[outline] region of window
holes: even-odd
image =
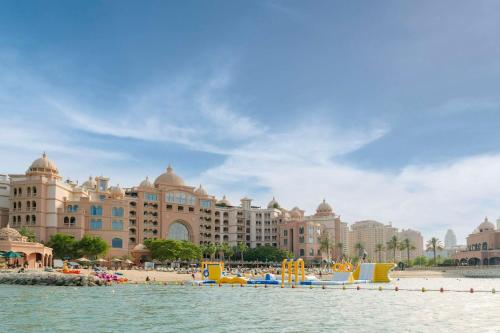
[[[304,236],[299,236],[299,243],[303,244],[304,242]]]
[[[22,188],[19,188],[18,191],[18,193],[21,197],[22,193]]]
[[[288,245],[288,239],[284,239],[283,241],[283,245],[286,246]]]
[[[123,229],[123,222],[121,221],[112,221],[112,230],[118,231],[122,231]]]
[[[14,196],[17,196],[17,188],[14,188]]]
[[[304,252],[305,253],[304,249],[300,249],[300,256],[304,256]]]
[[[174,203],[175,201],[175,194],[173,192],[169,192],[168,194],[167,192],[167,202]]]
[[[178,222],[174,222],[176,223],[171,224],[168,230],[168,239],[179,240],[189,240],[189,234],[188,230],[184,224]]]
[[[91,206],[91,215],[96,216],[102,216],[102,206]]]
[[[31,194],[31,187],[28,187],[27,190],[27,196],[30,196]]]
[[[156,194],[146,193],[144,195],[144,199],[148,201],[157,201],[157,196]]]
[[[15,201],[13,204],[14,211],[16,209],[17,205],[17,204]]]
[[[64,217],[64,221],[63,219],[65,225],[68,225],[69,223],[69,217],[65,216],[67,217]]]
[[[33,210],[37,209],[36,208],[36,201],[32,201],[32,205],[31,205]]]
[[[106,197],[105,195],[99,195],[99,199],[100,201],[104,201]]]
[[[72,226],[76,224],[76,218],[72,216],[70,219],[70,225],[72,225]]]
[[[30,216],[28,215],[27,214],[25,220],[26,224],[29,224],[30,220]]]
[[[93,230],[101,230],[102,228],[102,220],[94,220],[94,219],[90,221],[90,229]]]
[[[118,238],[113,238],[112,241],[112,248],[121,248],[123,247],[123,243],[122,239]]]
[[[122,217],[124,214],[124,209],[121,207],[113,207],[112,210],[112,216]]]
[[[186,193],[180,192],[170,192],[166,194],[166,201],[170,203],[175,203],[184,205],[185,204],[190,205],[194,205],[195,199],[195,197],[191,195],[187,195]]]
[[[200,200],[200,206],[203,208],[207,209],[211,208],[211,201],[209,200]]]
[[[31,217],[31,224],[36,224],[36,217],[37,216],[33,215]]]
[[[299,230],[299,234],[304,234],[304,227],[300,227]]]
[[[288,235],[288,230],[284,230],[283,232],[283,236],[287,237]]]
[[[311,256],[314,256],[314,249],[311,248],[309,252],[310,257]]]
[[[37,192],[37,190],[35,186],[33,188],[33,196],[36,196]]]

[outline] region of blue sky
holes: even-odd
[[[178,173],[193,185],[201,183],[214,195],[227,194],[233,203],[246,194],[264,206],[273,195],[286,207],[300,206],[310,214],[324,197],[347,222],[370,218],[420,230],[427,236],[443,237],[447,227],[454,227],[460,239],[474,229],[487,214],[493,221],[500,216],[500,122],[498,89],[500,81],[500,4],[496,1],[459,2],[453,1],[355,1],[216,1],[150,2],[111,1],[33,2],[3,1],[0,6],[0,115],[3,125],[0,133],[1,173],[21,173],[43,151],[47,151],[65,177],[81,181],[90,175],[106,174],[125,187],[135,185],[146,176],[157,177],[170,161]]]

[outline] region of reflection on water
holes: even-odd
[[[500,279],[402,279],[383,286],[385,291],[364,290],[375,285],[362,285],[360,291],[335,289],[329,286],[325,291],[320,288],[311,289],[250,288],[174,286],[146,285],[126,285],[104,288],[42,287],[0,285],[0,332],[180,332],[330,332],[340,330],[344,332],[466,332],[500,332],[500,322],[497,311],[500,307]],[[490,290],[495,287],[499,293],[414,292],[393,290],[396,285],[401,288],[422,289],[437,289],[441,288],[460,290]]]

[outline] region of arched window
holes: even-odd
[[[27,187],[27,196],[30,196],[31,194],[31,187]]]
[[[64,224],[67,225],[69,224],[69,217],[65,216],[67,217],[64,217]]]
[[[483,242],[482,246],[482,250],[488,250],[488,246],[487,242]]]
[[[31,205],[30,201],[27,201],[27,210],[29,210]]]
[[[112,221],[112,230],[118,231],[122,231],[123,229],[123,222],[121,221],[114,221],[116,220]]]
[[[18,191],[18,193],[21,197],[22,193],[22,188],[19,188]]]
[[[13,204],[14,211],[16,209],[17,205],[17,204],[15,201]]]
[[[36,209],[36,201],[32,201],[32,209]]]
[[[21,224],[21,216],[17,216],[17,223],[20,224]]]
[[[76,219],[73,215],[70,219],[70,225],[75,225],[76,223]]]
[[[28,215],[27,214],[25,220],[26,224],[29,224],[30,220],[30,216]]]
[[[37,190],[35,186],[33,188],[33,196],[36,196],[37,192]]]
[[[31,224],[36,224],[36,217],[37,216],[33,215],[31,217]]]
[[[16,187],[15,189],[14,187],[14,196],[17,196],[17,192],[18,192]]]
[[[123,247],[123,243],[122,239],[118,238],[113,238],[112,241],[112,248],[121,248]]]
[[[175,222],[170,225],[168,232],[168,237],[169,239],[178,240],[189,240],[189,234],[188,230],[184,224],[177,222]]]
[[[22,206],[21,202],[18,202],[18,209],[21,209],[22,207]]]
[[[73,208],[72,205],[68,205],[67,210],[68,212],[72,212]]]
[[[13,216],[12,219],[13,224],[15,225],[16,223],[16,216]]]

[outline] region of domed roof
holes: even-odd
[[[495,228],[494,224],[489,221],[487,217],[485,217],[485,219],[478,227],[479,232],[490,231],[495,230]]]
[[[217,204],[220,205],[231,206],[231,204],[228,200],[224,194],[223,197],[221,200],[217,201],[216,205]]]
[[[48,159],[46,153],[43,153],[42,157],[37,159],[33,161],[29,169],[30,172],[47,172],[51,173],[58,174],[58,170],[55,164],[55,163]]]
[[[290,217],[293,219],[300,219],[301,217],[301,212],[299,208],[298,207],[294,207],[290,212]]]
[[[197,195],[202,196],[207,196],[207,192],[206,191],[202,186],[201,183],[198,188],[194,191]]]
[[[332,208],[323,198],[323,200],[318,206],[316,212],[319,214],[323,214],[332,213]]]
[[[7,227],[0,229],[0,240],[9,240],[18,241],[22,240],[23,236],[16,230],[7,225]]]
[[[152,183],[150,181],[148,175],[139,185],[140,188],[152,188],[154,187]]]
[[[274,197],[273,197],[271,201],[268,203],[267,208],[271,209],[272,208],[278,208],[280,207],[278,202],[276,201]]]
[[[95,180],[92,176],[89,176],[89,179],[82,184],[82,187],[84,187],[88,189],[95,189],[97,185],[97,184]]]
[[[144,244],[140,243],[138,244],[134,247],[132,251],[137,251],[135,252],[144,251],[149,251],[149,250]]]
[[[125,194],[125,191],[119,185],[110,187],[110,192],[112,197],[115,198],[123,198]]]
[[[155,181],[155,185],[160,185],[179,186],[184,186],[184,182],[182,178],[175,174],[171,166],[169,165],[166,170],[166,173],[164,173],[157,177]]]

